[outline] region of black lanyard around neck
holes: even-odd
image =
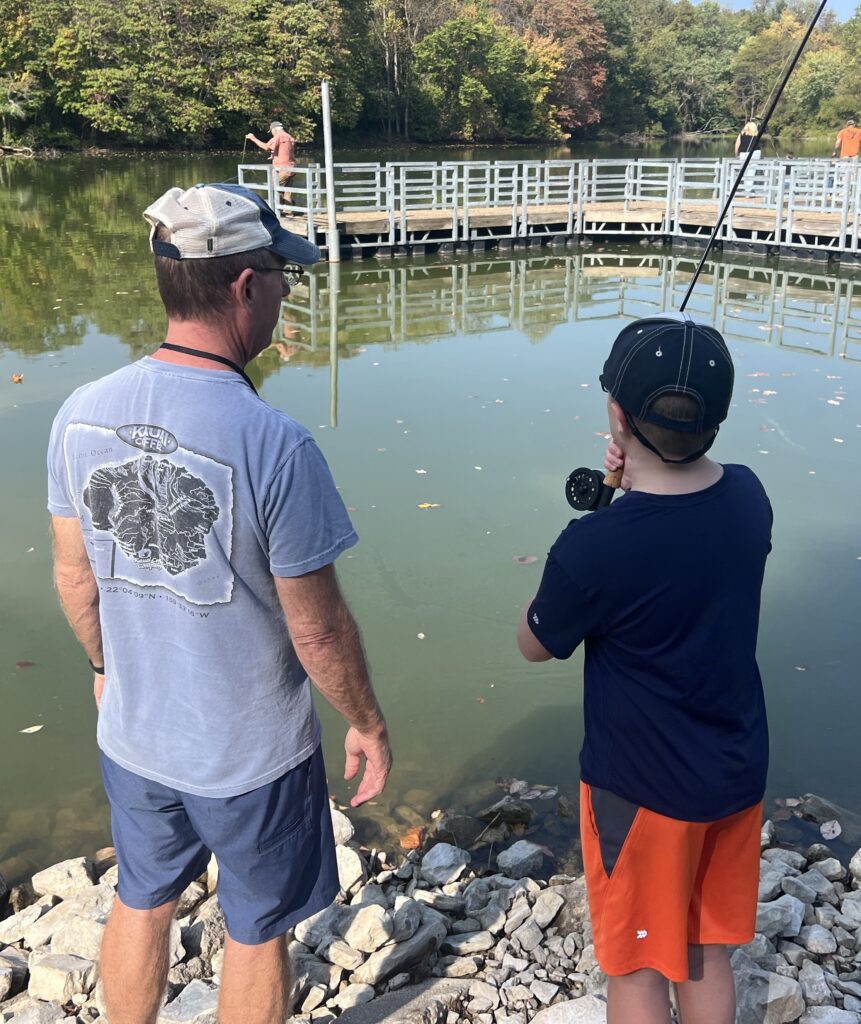
[[[194,348],[182,346],[166,342],[162,342],[161,348],[180,353],[220,363],[228,367],[240,375],[257,396],[258,393],[252,381],[243,368],[228,358],[215,354]]]

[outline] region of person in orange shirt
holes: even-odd
[[[261,149],[269,152],[278,177],[279,186],[284,189],[284,200],[287,204],[292,202],[292,196],[287,190],[294,177],[295,159],[295,138],[284,129],[283,124],[279,121],[273,121],[269,127],[272,138],[267,142],[263,142],[252,133],[248,133],[245,137]]]
[[[857,128],[854,119],[848,119],[845,127],[837,135],[832,155],[832,159],[838,155],[838,150],[841,158],[857,158],[861,149],[861,129]]]

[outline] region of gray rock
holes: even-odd
[[[846,875],[846,870],[837,858],[831,857],[826,858],[814,861],[813,867],[821,873],[827,879],[833,882],[842,880]]]
[[[580,998],[558,1003],[539,1011],[532,1019],[531,1024],[606,1024],[606,1002],[593,995],[587,995]]]
[[[539,894],[534,904],[532,916],[538,926],[544,930],[550,925],[565,902],[564,898],[554,889],[546,889]]]
[[[543,939],[543,933],[531,918],[512,933],[512,939],[515,940],[524,951],[530,952],[536,949]]]
[[[25,944],[34,949],[44,945],[51,941],[54,933],[63,925],[74,918],[82,917],[102,922],[106,922],[116,896],[115,891],[108,884],[100,883],[85,890],[79,891],[78,895],[67,899],[52,908],[25,931],[24,938]]]
[[[336,854],[340,888],[346,893],[354,886],[366,880],[366,870],[364,862],[357,851],[350,846],[338,845],[336,849]]]
[[[797,935],[802,925],[804,914],[804,904],[795,897],[785,894],[774,901],[767,903],[759,903],[757,907],[756,924],[755,931],[765,935],[769,938],[773,938],[779,935],[790,937]]]
[[[468,992],[469,996],[474,1000],[481,1000],[487,1003],[491,1009],[495,1009],[500,1006],[501,998],[498,990],[485,981],[475,980],[470,985]]]
[[[201,980],[194,980],[173,1000],[163,1007],[157,1018],[158,1024],[217,1024],[218,989],[211,987]]]
[[[440,947],[446,935],[446,927],[444,923],[429,920],[424,922],[412,937],[404,942],[381,949],[374,953],[353,973],[353,982],[376,985],[399,973],[410,970],[420,964]]]
[[[844,1009],[839,1009],[835,1007],[810,1007],[800,1018],[799,1024],[859,1024],[861,1020],[861,1014]]]
[[[811,952],[821,955],[836,952],[838,944],[832,933],[822,926],[815,924],[811,926],[805,926],[801,928],[798,937],[801,944]]]
[[[25,953],[13,947],[8,947],[0,951],[0,1002],[21,992],[26,985],[29,974],[28,958]]]
[[[774,952],[774,945],[772,941],[762,934],[756,934],[753,940],[740,948],[752,958],[758,958]]]
[[[415,900],[399,894],[395,900],[393,919],[394,929],[391,938],[396,942],[402,942],[412,937],[421,925],[422,920],[419,903]]]
[[[737,950],[731,958],[735,974],[738,1024],[786,1024],[797,1019],[805,1009],[801,985],[796,981],[778,974],[762,971],[754,965],[746,955]]]
[[[514,902],[509,913],[504,929],[506,935],[510,935],[526,921],[530,918],[532,911],[526,896],[519,896]]]
[[[807,960],[811,958],[811,954],[801,946],[793,942],[786,940],[780,940],[778,943],[778,951],[786,960],[791,965],[798,968]]]
[[[379,1024],[384,1021],[390,1024],[444,1024],[447,1012],[458,1008],[462,1000],[466,998],[469,982],[462,980],[435,979],[416,985],[407,986],[378,997],[371,1004],[364,1004],[344,1011],[338,1019],[339,1024]]]
[[[776,828],[772,820],[768,819],[763,824],[761,831],[761,847],[762,849],[766,848],[772,844],[776,837]]]
[[[51,1002],[40,1002],[24,1008],[16,1012],[11,1024],[54,1024],[61,1021],[66,1021],[66,1015],[62,1006],[52,1000]],[[1,1012],[5,1008],[0,1008]]]
[[[413,898],[418,901],[426,904],[441,912],[451,914],[461,914],[465,908],[465,900],[463,896],[457,895],[453,896],[438,892],[422,889],[416,889]]]
[[[355,831],[353,824],[347,816],[333,806],[330,806],[334,836],[336,844],[341,845],[345,845],[353,838]]]
[[[70,954],[79,956],[95,961],[100,958],[101,946],[106,926],[103,922],[81,917],[72,917],[59,927],[54,933],[51,939],[51,952],[59,954]]]
[[[783,872],[769,868],[761,872],[758,887],[758,902],[768,902],[776,898],[781,891],[781,884],[785,876]]]
[[[816,892],[817,900],[835,905],[839,904],[839,898],[833,883],[826,878],[814,867],[799,876],[799,880],[810,887]]]
[[[92,961],[67,954],[49,954],[30,965],[30,976],[28,986],[28,993],[32,998],[49,1001],[53,1000],[62,1004],[68,1002],[75,994],[88,994],[96,983],[96,966]]]
[[[495,935],[501,934],[506,924],[508,907],[511,900],[511,894],[501,890],[493,893],[485,908],[479,912],[478,917],[481,929],[489,931]]]
[[[367,984],[355,983],[349,985],[338,994],[331,1002],[341,1010],[349,1009],[371,1001],[375,998],[376,994],[373,986]]]
[[[861,878],[861,849],[859,849],[853,854],[849,864],[849,870],[853,878],[858,882]]]
[[[421,876],[433,885],[443,885],[457,880],[471,861],[471,855],[466,851],[446,843],[439,843],[430,850],[422,859],[420,869]]]
[[[761,857],[775,867],[778,863],[782,863],[799,872],[804,870],[807,864],[806,858],[802,854],[797,851],[776,847],[762,852]]]
[[[343,906],[332,904],[316,914],[297,924],[294,929],[295,938],[300,942],[311,948],[317,948],[325,941],[334,937],[339,933],[339,923],[344,910]]]
[[[206,887],[201,883],[197,881],[192,881],[186,888],[180,896],[175,915],[179,918],[189,915],[206,897],[207,893]]]
[[[35,874],[32,879],[32,885],[36,893],[43,895],[52,895],[64,899],[77,895],[81,891],[92,887],[94,883],[94,874],[92,862],[87,858],[81,857],[63,861]]]
[[[364,962],[365,956],[341,939],[331,939],[324,942],[316,951],[317,956],[343,968],[348,971],[353,971]]]
[[[442,951],[458,956],[465,956],[475,953],[479,953],[491,949],[494,944],[494,939],[490,932],[484,931],[451,935],[442,940]]]
[[[22,941],[27,930],[33,924],[50,909],[46,904],[33,904],[8,918],[0,923],[0,943],[11,945]]]
[[[834,999],[826,980],[824,971],[818,964],[811,960],[805,960],[799,972],[798,980],[801,985],[804,998],[807,1005],[822,1006],[834,1004]]]
[[[311,986],[301,1004],[302,1013],[310,1013],[322,1005],[326,1000],[328,993],[326,986],[317,984]]]
[[[840,904],[840,914],[855,926],[861,926],[861,890],[856,890],[845,895]]]
[[[482,962],[479,957],[459,957],[452,956],[442,958],[439,963],[442,978],[465,978],[475,976],[481,968]]]
[[[183,929],[181,935],[183,944],[191,956],[200,956],[204,962],[210,963],[213,957],[224,945],[226,937],[225,919],[216,896],[211,896],[199,907],[191,925]]]
[[[303,944],[294,941],[289,947],[295,979],[296,996],[298,1001],[302,1001],[316,984],[326,989],[327,996],[336,992],[343,975],[343,969],[338,966],[321,960],[307,951]]]
[[[781,889],[787,894],[795,897],[805,904],[811,905],[815,902],[817,895],[814,889],[802,881],[800,877],[793,877],[789,876],[781,879]]]
[[[404,987],[409,983],[410,977],[408,973],[401,973],[390,978],[387,984],[388,991],[392,992]]]
[[[500,870],[512,878],[520,878],[536,874],[541,870],[544,856],[542,850],[537,845],[526,840],[519,840],[508,849],[501,852],[497,858],[497,864]]]
[[[342,937],[353,949],[368,953],[374,952],[388,942],[395,930],[395,925],[388,911],[375,904],[358,907],[356,912],[341,918],[340,929]]]
[[[548,1006],[559,991],[559,986],[546,981],[536,980],[531,983],[530,988],[532,995],[536,997],[541,1004]]]
[[[565,904],[560,910],[554,921],[554,926],[558,934],[565,936],[573,932],[578,932],[582,934],[586,925],[590,923],[588,897],[586,891],[585,878],[580,878],[575,881],[554,887],[565,900]]]

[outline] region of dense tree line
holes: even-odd
[[[237,144],[247,129],[279,116],[300,141],[311,141],[320,125],[319,80],[330,78],[336,131],[420,141],[552,140],[598,132],[657,134],[730,130],[762,109],[813,8],[813,0],[756,0],[752,9],[734,12],[710,0],[471,0],[75,0],[0,0],[0,142],[40,145],[121,144]],[[778,110],[775,128],[796,131],[830,128],[855,113],[861,83],[861,7],[846,24],[827,16],[816,32]]]

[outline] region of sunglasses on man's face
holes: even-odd
[[[304,268],[299,265],[287,265],[282,268],[274,267],[262,268],[260,272],[279,272],[282,276],[282,286],[285,291],[292,289],[299,281],[304,273]]]

